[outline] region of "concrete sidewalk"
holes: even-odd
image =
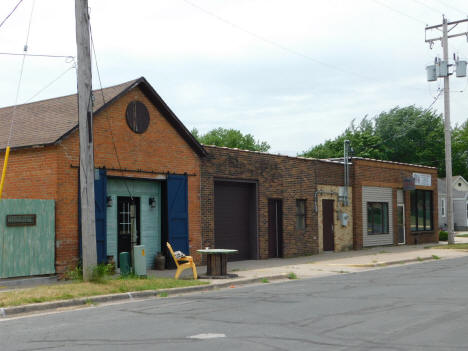
[[[468,256],[468,251],[439,249],[430,247],[438,244],[426,244],[422,245],[377,247],[355,251],[341,252],[325,252],[315,255],[293,258],[242,261],[228,262],[228,271],[239,275],[239,278],[227,279],[205,279],[212,284],[217,284],[229,282],[234,283],[242,279],[275,277],[279,275],[286,275],[293,273],[299,278],[319,277],[327,275],[349,273],[381,268],[391,265],[421,262],[426,260],[445,259]],[[149,275],[160,277],[173,277],[176,270],[155,271],[148,271]],[[185,270],[182,275],[182,279],[189,279],[193,276],[191,270]],[[468,243],[468,238],[456,237],[456,243]],[[205,274],[206,266],[197,266],[198,274]],[[444,246],[447,242],[440,242],[439,245]]]

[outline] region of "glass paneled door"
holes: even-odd
[[[397,209],[398,217],[397,221],[398,229],[398,243],[400,244],[404,244],[406,243],[405,232],[405,219],[404,212],[405,214],[404,208],[404,204],[398,204]]]

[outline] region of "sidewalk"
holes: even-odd
[[[239,275],[239,278],[227,279],[206,279],[212,284],[219,284],[229,282],[234,283],[243,279],[275,277],[279,275],[286,275],[293,273],[299,278],[307,278],[363,271],[380,268],[391,265],[438,259],[447,259],[468,256],[468,251],[454,250],[445,250],[428,247],[436,244],[422,244],[422,245],[377,247],[355,251],[341,252],[325,252],[315,255],[293,258],[285,258],[262,260],[255,260],[228,262],[228,271]],[[152,271],[147,274],[160,277],[173,277],[176,270]],[[182,275],[182,279],[190,279],[192,275],[191,270],[185,270]],[[455,243],[468,243],[468,238],[456,237]],[[206,266],[198,266],[197,269],[200,275],[206,273]],[[439,245],[446,245],[446,242],[440,242]]]

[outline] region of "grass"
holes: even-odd
[[[264,278],[260,281],[263,283],[269,283],[269,280],[266,278]]]
[[[297,275],[293,272],[292,272],[288,274],[288,279],[294,280],[292,279],[298,279]]]
[[[156,278],[152,277],[146,278],[138,278],[131,277],[127,278],[111,278],[103,280],[98,283],[92,282],[73,281],[72,283],[43,286],[0,293],[0,307],[15,306],[26,304],[63,300],[109,294],[148,290],[154,290],[207,284],[209,283],[192,280],[177,280],[170,278]]]
[[[431,248],[438,249],[453,249],[468,250],[468,243],[459,243],[457,244],[451,244],[436,246],[435,246]]]
[[[168,293],[166,292],[162,292],[159,294],[160,295],[158,296],[163,298],[164,297],[168,297]]]
[[[436,260],[439,260],[440,258],[440,257],[436,255],[432,255],[432,258]]]
[[[468,237],[468,234],[457,234],[456,237]]]

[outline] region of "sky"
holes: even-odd
[[[443,84],[442,80],[430,83],[426,81],[425,67],[443,54],[440,42],[435,42],[432,49],[425,42],[425,25],[441,24],[443,14],[451,21],[467,18],[468,2],[464,0],[163,0],[89,0],[90,15],[97,62],[103,87],[110,86],[144,76],[181,120],[189,129],[196,128],[202,133],[218,127],[237,129],[271,145],[270,152],[293,156],[342,133],[353,120],[360,121],[364,116],[373,117],[396,106],[414,105],[425,108],[430,106]],[[27,40],[29,54],[76,56],[74,0],[24,0],[0,28],[0,108],[1,107],[76,93],[76,73],[73,61],[66,58],[25,57],[20,86],[20,75],[23,57],[7,55],[1,53],[22,53]],[[463,123],[468,117],[468,79],[451,76],[451,126]],[[450,38],[449,53],[468,61],[468,37]],[[0,24],[11,11],[20,0],[0,0]],[[467,22],[453,29],[451,33],[468,32]],[[443,113],[443,98],[439,97],[432,107]],[[100,87],[95,64],[93,70],[93,89]],[[440,37],[440,32],[428,31],[428,37]]]

